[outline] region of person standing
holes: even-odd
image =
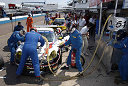
[[[46,24],[47,25],[48,25],[50,20],[50,16],[49,18],[47,14],[45,18]]]
[[[96,16],[93,16],[93,17],[89,19],[89,23],[92,23],[92,27],[89,29],[90,39],[92,37],[94,40],[95,42],[95,38],[96,26],[96,19],[95,21]]]
[[[31,60],[32,58],[32,63],[33,65],[36,78],[40,78],[40,66],[38,56],[37,49],[37,45],[39,41],[41,43],[41,47],[43,47],[45,43],[45,42],[41,35],[38,33],[36,31],[33,27],[30,32],[28,32],[25,36],[25,42],[23,47],[22,54],[21,58],[20,63],[16,72],[17,77],[19,77],[21,74],[24,67],[24,65],[26,61],[26,60],[30,55]]]
[[[27,25],[27,32],[29,32],[32,27],[33,21],[33,19],[29,13],[26,23]]]
[[[81,31],[81,29],[85,26],[86,22],[87,21],[83,18],[85,17],[81,17],[79,20],[79,31]]]
[[[71,64],[71,54],[73,50],[76,54],[76,59],[75,57],[76,65],[76,66],[79,72],[80,75],[83,70],[82,65],[80,59],[82,44],[83,43],[82,40],[83,42],[81,34],[79,32],[76,28],[76,25],[72,25],[69,31],[70,31],[70,37],[68,41],[58,47],[62,48],[63,47],[71,44],[71,50],[70,50],[67,62],[67,65],[61,68],[62,69],[69,69],[69,67]]]
[[[96,20],[96,33],[98,36],[99,26],[99,17],[97,15]]]
[[[91,28],[92,24],[90,23],[87,24],[87,25],[82,28],[80,32],[82,36],[83,41],[83,45],[82,52],[86,55],[88,55],[87,51],[88,45],[88,40],[89,34],[88,30]]]

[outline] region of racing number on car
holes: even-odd
[[[122,25],[124,29],[126,25],[126,21],[118,21],[116,24],[116,28],[120,28]]]

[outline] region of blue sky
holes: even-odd
[[[67,2],[71,0],[0,0],[0,2],[2,2],[6,3],[6,5],[9,3],[15,3],[20,4],[22,2],[41,2],[46,1],[46,3],[58,3],[60,7],[61,6],[66,6]]]

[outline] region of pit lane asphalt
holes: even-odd
[[[42,86],[128,86],[128,84],[124,85],[123,84],[117,85],[114,82],[114,76],[118,75],[118,73],[112,73],[109,75],[106,74],[104,66],[101,63],[98,69],[93,73],[90,75],[86,77],[76,79],[67,81],[45,81],[39,84],[36,84],[35,79],[34,77],[30,76],[22,76],[19,81],[18,79],[17,81],[16,76],[16,66],[13,66],[9,64],[10,53],[8,48],[7,45],[7,40],[10,36],[12,32],[11,24],[10,23],[6,24],[0,25],[0,35],[3,35],[1,36],[0,37],[0,54],[3,58],[5,62],[5,70],[1,71],[0,73],[0,77],[3,76],[6,78],[0,78],[0,86],[39,86],[37,85]],[[67,70],[63,70],[63,71],[59,69],[57,72],[59,75],[64,76],[73,76],[78,73],[76,69],[69,68],[71,69]],[[45,17],[37,17],[39,18],[34,18],[34,24],[38,25],[43,24],[44,18]],[[84,66],[84,68],[86,67],[88,62],[89,62],[93,52],[95,48],[89,51],[88,49],[89,56],[86,56],[86,62]],[[93,63],[90,68],[89,68],[85,74],[91,70],[95,65],[98,61],[98,60],[96,57]],[[68,57],[68,52],[67,52],[63,54],[63,62],[65,62],[67,55]],[[51,74],[48,74],[44,77],[54,77],[56,80],[56,77]],[[25,21],[27,20],[21,20],[22,24],[26,29]],[[90,45],[95,45],[93,41],[90,40]],[[14,24],[15,26],[15,23]],[[8,33],[10,34],[7,34]]]

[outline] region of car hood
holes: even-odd
[[[69,36],[67,36],[65,37],[61,40],[57,40],[57,41],[53,43],[54,42],[48,42],[49,46],[49,53],[48,50],[46,48],[46,42],[43,47],[39,47],[39,49],[37,49],[39,60],[44,59],[46,59],[48,53],[49,56],[53,50],[56,51],[56,54],[59,49],[59,47],[58,46],[66,42],[69,38]],[[24,45],[24,42],[22,42],[21,45],[20,44],[16,50],[16,52],[17,52],[21,51],[21,53]],[[39,41],[37,46],[40,46],[40,42]],[[43,58],[44,55],[45,58]],[[45,54],[46,51],[46,56]]]

